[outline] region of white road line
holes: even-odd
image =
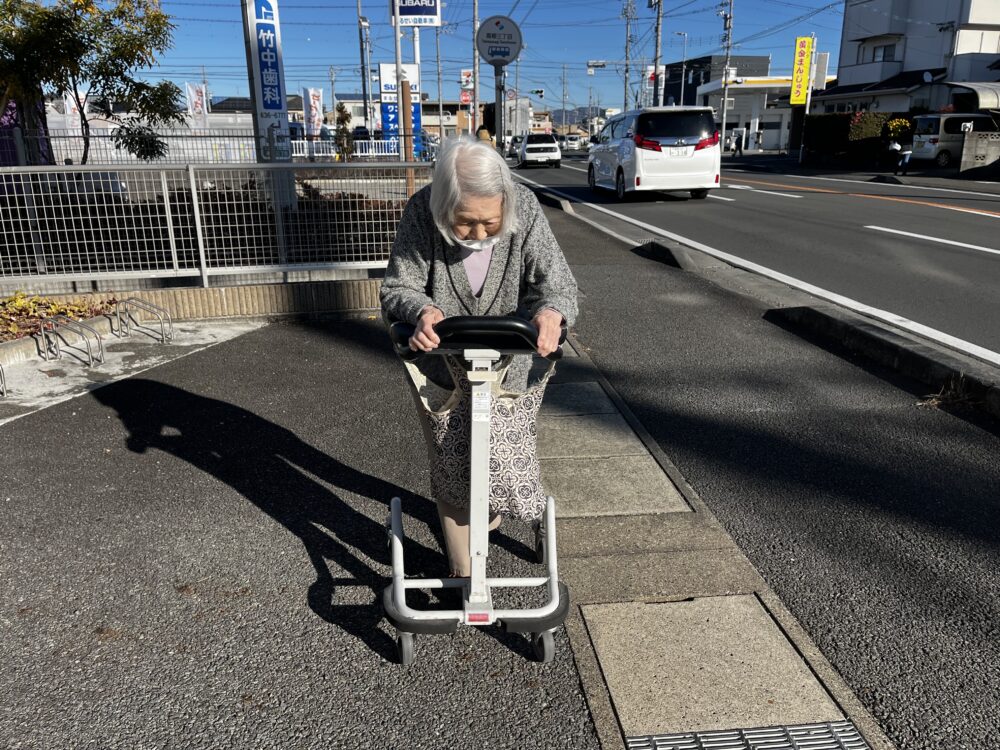
[[[562,167],[562,168],[566,168],[575,170],[576,171],[587,172],[587,169],[586,169],[579,167],[569,165],[563,162]]]
[[[768,194],[777,196],[798,199],[803,197],[800,195],[790,194],[779,192],[758,189],[748,185],[730,184],[726,186],[733,189],[747,190],[756,193]]]
[[[796,178],[797,179],[827,181],[847,183],[871,186],[880,185],[895,188],[901,188],[917,190],[935,191],[993,198],[1000,200],[1000,195],[994,193],[960,190],[951,188],[935,187],[920,185],[881,183],[872,182],[868,180],[855,180],[843,178],[836,178],[773,173],[759,173],[763,176]],[[723,170],[727,171],[739,171],[737,170]]]
[[[946,239],[877,226],[868,225],[864,228],[930,241],[992,254],[1000,255],[1000,250],[985,247]]]
[[[713,193],[709,193],[708,197],[713,199],[725,201],[730,202],[735,202],[735,199],[717,195]]]
[[[858,313],[921,336],[996,366],[1000,366],[1000,353],[987,349],[887,311],[882,310],[816,286],[685,237],[594,204],[580,201],[569,195],[522,177],[526,181],[560,196],[644,229],[654,234],[671,239],[738,267],[777,281]]]

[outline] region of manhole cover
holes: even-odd
[[[869,746],[853,724],[847,720],[838,722],[791,726],[668,734],[626,738],[628,750],[870,750]]]

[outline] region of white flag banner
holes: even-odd
[[[64,102],[64,118],[65,128],[73,133],[82,135],[82,127],[80,115],[80,107],[78,99],[84,102],[84,110],[85,114],[89,114],[86,102],[86,95],[77,93],[76,97],[72,92],[64,92],[63,98]]]
[[[191,120],[192,127],[202,129],[208,129],[207,92],[207,87],[203,84],[193,84],[187,83],[186,88],[188,109],[188,113]]]
[[[302,92],[303,112],[306,136],[311,138],[320,136],[323,122],[323,93],[322,89],[312,88],[303,88]]]

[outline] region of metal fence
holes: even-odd
[[[82,164],[85,151],[87,165],[125,165],[146,163],[115,144],[113,129],[94,128],[86,140],[79,129],[50,129],[42,134],[14,129],[0,142],[0,165],[21,166],[50,164],[67,166]],[[243,129],[185,130],[159,130],[158,136],[166,146],[166,155],[154,161],[158,164],[255,164],[258,160],[258,148],[253,131]],[[314,162],[399,159],[399,145],[397,140],[374,140],[354,141],[346,153],[331,140],[290,140],[285,136],[261,138],[260,151],[266,156],[273,151],[278,159]],[[431,143],[421,143],[417,159],[432,159],[435,153]]]
[[[406,199],[431,180],[431,168],[426,164],[362,163],[318,165],[189,165],[185,167],[124,166],[110,170],[105,166],[63,168],[55,167],[0,169],[0,284],[15,282],[93,281],[118,278],[197,277],[207,287],[211,276],[333,269],[385,267]]]

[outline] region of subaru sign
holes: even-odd
[[[441,0],[390,0],[390,18],[394,18],[396,3],[398,3],[401,26],[426,26],[430,27],[441,26]]]

